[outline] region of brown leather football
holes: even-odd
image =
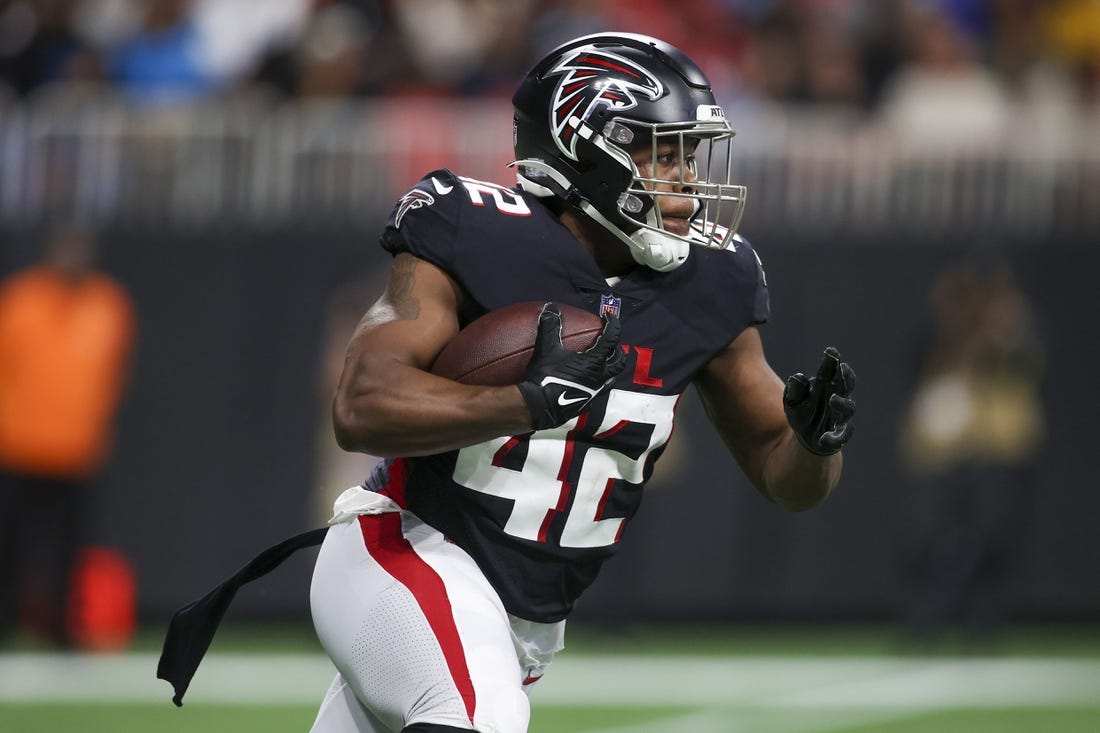
[[[462,383],[489,386],[504,386],[522,382],[531,356],[536,337],[539,316],[544,303],[539,301],[515,303],[492,311],[473,321],[463,329],[445,346],[433,365],[432,372]],[[575,351],[584,351],[595,343],[603,328],[603,320],[593,313],[566,304],[556,304],[562,315],[562,341],[565,348]]]

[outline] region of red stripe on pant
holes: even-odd
[[[447,593],[441,578],[415,551],[401,533],[401,513],[392,512],[375,515],[360,515],[359,521],[367,550],[380,566],[412,593],[441,647],[452,678],[464,702],[467,715],[472,724],[476,703],[475,692]]]

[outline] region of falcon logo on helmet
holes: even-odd
[[[550,110],[550,123],[555,141],[560,150],[572,159],[576,160],[576,129],[569,121],[574,117],[586,122],[598,107],[604,106],[614,111],[627,111],[637,106],[636,92],[656,101],[664,94],[664,87],[658,78],[643,67],[621,56],[592,48],[583,48],[562,58],[547,75],[563,74],[555,90]]]

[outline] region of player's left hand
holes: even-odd
[[[837,453],[853,434],[852,418],[855,411],[855,402],[851,397],[856,381],[854,370],[845,362],[841,361],[840,353],[833,347],[826,347],[817,376],[808,378],[804,373],[796,373],[787,379],[783,395],[784,408],[789,423],[798,439],[807,450],[817,455],[825,456]]]

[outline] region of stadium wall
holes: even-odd
[[[1100,254],[1090,236],[998,241],[943,235],[925,239],[908,230],[861,238],[748,231],[766,266],[774,317],[763,333],[771,363],[781,375],[815,368],[821,347],[836,343],[859,372],[857,436],[847,450],[843,485],[826,504],[806,514],[787,514],[760,500],[710,431],[694,394],[682,400],[677,429],[641,512],[624,537],[621,550],[579,605],[577,618],[593,621],[890,620],[903,597],[896,540],[911,521],[907,500],[914,489],[899,465],[896,443],[899,420],[913,373],[928,287],[938,271],[964,254],[1006,253],[1039,311],[1048,355],[1046,407],[1049,431],[1025,530],[1013,539],[1022,559],[1007,604],[1013,618],[1055,620],[1100,618],[1100,586],[1094,581],[1100,494],[1091,458],[1100,434],[1088,410],[1092,368],[1100,361],[1091,315],[1096,312],[1095,273],[1100,271]],[[229,574],[262,548],[316,523],[314,489],[326,398],[319,387],[325,320],[333,294],[351,287],[378,293],[389,261],[371,236],[319,230],[146,229],[131,226],[103,231],[104,265],[130,288],[141,316],[140,338],[134,380],[120,419],[117,453],[94,504],[92,540],[124,550],[137,565],[143,619],[158,622]],[[306,620],[312,552],[303,552],[273,575],[243,591],[232,613],[236,619]],[[0,274],[30,261],[42,233],[24,228],[4,234]]]

